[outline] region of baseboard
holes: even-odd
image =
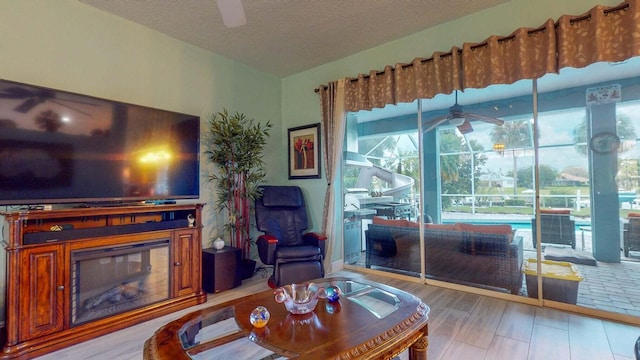
[[[333,273],[341,270],[344,269],[344,260],[341,259],[334,262],[332,262],[330,266],[331,266],[329,273]]]

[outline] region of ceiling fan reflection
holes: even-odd
[[[448,123],[453,126],[454,126],[463,134],[465,134],[473,131],[470,121],[475,120],[483,121],[489,123],[499,126],[504,125],[504,120],[493,117],[473,113],[465,112],[464,111],[462,106],[458,104],[458,92],[456,89],[455,94],[455,104],[449,108],[449,114],[429,120],[424,124],[424,133],[428,132],[443,124]]]

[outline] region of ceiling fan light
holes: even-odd
[[[217,5],[223,20],[224,25],[231,28],[245,25],[247,22],[241,0],[217,0]]]
[[[456,127],[461,125],[465,122],[465,118],[461,117],[457,117],[449,120],[449,124]]]

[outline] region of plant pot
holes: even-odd
[[[254,260],[247,259],[243,259],[240,264],[241,269],[241,279],[244,280],[251,278],[254,275],[256,266],[256,261]]]

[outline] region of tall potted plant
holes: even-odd
[[[250,236],[250,218],[254,201],[261,196],[258,186],[266,176],[266,171],[263,159],[263,153],[272,125],[270,121],[263,123],[251,119],[240,113],[230,114],[224,108],[222,112],[214,113],[209,120],[206,146],[208,147],[205,152],[210,162],[216,165],[217,172],[209,175],[209,181],[216,183],[217,199],[214,206],[218,213],[226,212],[227,220],[223,229],[228,233],[230,245],[242,249],[243,260],[251,260],[251,249],[253,241]],[[254,268],[250,270],[252,276]]]

